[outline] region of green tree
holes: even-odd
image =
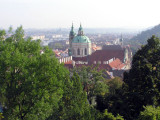
[[[6,33],[5,30],[0,30],[0,41],[3,41],[5,38]]]
[[[160,120],[160,107],[154,108],[156,107],[151,106],[147,106],[143,108],[145,109],[145,110],[141,112],[140,113],[138,120]]]
[[[118,115],[116,117],[111,113],[109,113],[107,109],[104,111],[105,112],[101,114],[101,113],[98,115],[97,120],[124,120],[122,116]]]
[[[122,84],[123,84],[122,78],[118,77],[115,77],[115,78],[108,80],[107,79],[107,84],[109,87],[109,94],[115,94],[116,90],[122,88]]]
[[[92,114],[90,112],[91,109],[88,102],[87,101],[87,97],[85,92],[83,91],[81,82],[79,77],[77,73],[74,72],[72,78],[71,76],[71,80],[66,81],[65,84],[64,89],[64,93],[62,98],[60,102],[59,103],[59,108],[57,112],[55,113],[50,117],[49,116],[49,120],[57,119],[58,120],[88,120],[92,118]]]
[[[87,98],[90,104],[92,104],[92,102],[98,94],[99,95],[104,95],[109,92],[107,84],[105,84],[105,80],[103,71],[98,70],[98,67],[88,66],[82,66],[84,67],[75,68],[73,71],[77,72],[79,74],[81,81],[83,85],[83,90],[86,91],[87,95]]]
[[[34,118],[36,120],[41,119],[45,119],[52,114],[55,109],[58,108],[58,101],[62,98],[64,82],[67,78],[68,74],[67,70],[61,65],[60,65],[58,61],[54,56],[53,52],[47,48],[42,48],[40,45],[40,41],[32,41],[29,39],[24,39],[24,32],[21,25],[15,32],[12,36],[8,38],[4,41],[0,41],[0,87],[0,97],[1,97],[0,101],[3,106],[3,110],[5,119],[11,120],[18,119],[25,119],[29,120]],[[39,51],[43,49],[45,53],[41,54]]]
[[[109,87],[109,93],[107,94],[104,95],[106,96],[99,95],[97,96],[96,101],[97,102],[96,109],[97,109],[101,112],[102,112],[106,109],[114,115],[121,114],[123,115],[123,110],[124,110],[126,105],[124,104],[126,104],[123,99],[124,96],[123,95],[122,85],[123,83],[122,79],[118,77],[113,78],[115,79],[110,79],[106,81],[106,82]]]
[[[128,105],[128,109],[126,112],[129,118],[127,119],[133,119],[137,118],[140,112],[144,110],[143,106],[150,105],[158,106],[160,103],[160,58],[160,41],[158,37],[152,36],[149,40],[148,38],[148,43],[139,50],[136,53],[133,58],[132,65],[132,67],[129,72],[124,74],[124,83],[125,83],[123,88],[125,92],[125,97],[127,102],[126,105]]]
[[[61,49],[63,47],[61,43],[55,43],[54,45],[54,49]]]

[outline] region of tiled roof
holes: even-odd
[[[71,60],[64,63],[65,64],[72,64],[74,62]]]
[[[111,70],[112,68],[117,69],[122,69],[125,65],[122,63],[124,59],[124,53],[125,49],[121,49],[123,50],[98,50],[93,53],[89,56],[83,57],[73,57],[73,59],[75,62],[78,61],[88,62],[87,66],[88,65],[90,65],[97,66],[98,63],[98,67],[100,69],[102,69]],[[108,63],[103,64],[105,63],[103,62],[106,62],[112,59],[114,61],[110,61],[109,65]],[[76,64],[76,66],[81,66],[85,65],[86,66],[85,64]]]
[[[123,47],[120,45],[105,45],[101,48],[104,50],[123,50]]]
[[[125,66],[118,58],[116,59],[110,63],[109,64],[110,67],[116,69],[121,69]]]
[[[88,61],[89,56],[84,56],[86,57],[73,57],[71,58],[75,61]]]
[[[99,62],[98,61],[104,62],[102,61],[107,61],[113,58],[119,58],[122,62],[124,58],[124,50],[115,50],[117,51],[113,50],[98,50],[94,52],[89,58],[90,62],[93,64],[94,60],[95,61]]]
[[[99,61],[104,62],[102,61],[107,61],[113,58],[119,58],[122,62],[124,58],[124,50],[115,50],[117,51],[113,50],[98,50],[96,51],[89,56],[83,57],[73,57],[73,60],[76,61],[86,61],[87,62],[88,60],[89,64],[93,64],[95,60],[97,63]]]

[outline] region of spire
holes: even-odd
[[[73,21],[72,24],[71,30],[72,32],[74,27],[73,26]]]
[[[80,24],[80,28],[79,26],[78,34],[79,36],[83,36],[83,29],[81,23]]]
[[[74,29],[73,25],[73,21],[72,23],[71,29],[70,34],[70,35],[74,35],[74,30],[72,29]]]
[[[122,34],[121,35],[121,39],[123,39]]]
[[[83,31],[83,29],[81,23],[80,24],[79,31]]]
[[[120,44],[122,47],[123,45],[123,38],[121,33]]]

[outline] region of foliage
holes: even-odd
[[[0,113],[0,120],[2,120],[4,118],[3,113]]]
[[[118,115],[116,117],[111,113],[109,113],[107,109],[106,109],[102,115],[101,113],[98,117],[98,120],[124,120],[122,116]]]
[[[55,49],[61,49],[62,48],[62,44],[60,43],[55,43],[54,46]]]
[[[124,100],[124,93],[122,89],[123,80],[122,82],[121,78],[117,77],[113,79],[107,80],[107,84],[109,87],[109,93],[104,96],[98,95],[96,99],[97,104],[96,109],[101,111],[102,112],[106,109],[114,115],[120,114],[123,115],[123,111],[127,108],[124,107],[126,106]]]
[[[5,30],[0,30],[0,41],[2,41],[6,38],[4,38],[6,34]]]
[[[0,102],[1,102],[3,106],[3,110],[5,119],[11,120],[16,119],[25,119],[29,120],[34,118],[35,119],[46,119],[58,106],[58,102],[61,98],[63,93],[63,88],[64,82],[67,78],[68,74],[67,70],[61,65],[59,64],[57,59],[54,56],[53,52],[47,48],[40,47],[40,41],[32,41],[29,39],[24,39],[24,32],[21,25],[15,32],[12,36],[8,38],[4,41],[0,41],[0,87],[0,94],[1,98]],[[44,50],[44,54],[40,54],[40,50]]]
[[[86,93],[83,91],[81,82],[79,77],[77,73],[73,73],[73,76],[72,76],[70,81],[66,81],[65,86],[64,93],[62,98],[60,102],[59,101],[60,106],[57,112],[52,115],[49,119],[50,120],[54,119],[67,120],[82,120],[91,119],[92,116],[91,116],[89,104],[88,105]]]
[[[141,112],[138,120],[160,120],[160,107],[154,108],[156,107],[151,106],[148,106],[144,107],[145,110]]]
[[[115,78],[108,80],[107,79],[107,84],[109,87],[109,94],[115,94],[116,90],[121,88],[123,83],[122,79],[119,77],[115,77]]]
[[[132,65],[132,67],[129,72],[124,74],[124,84],[125,82],[123,89],[125,92],[126,104],[128,105],[128,109],[126,112],[129,118],[127,119],[133,119],[137,118],[140,112],[144,110],[143,106],[149,105],[153,105],[156,106],[160,105],[160,87],[159,89],[160,81],[160,41],[158,37],[152,36],[149,40],[148,38],[148,43],[139,50],[136,53],[133,58]]]
[[[87,99],[88,99],[90,104],[92,104],[92,100],[94,100],[94,97],[98,95],[104,95],[109,92],[107,84],[105,84],[105,80],[104,76],[103,71],[98,70],[98,67],[88,66],[82,66],[84,67],[75,68],[73,71],[77,72],[79,74],[81,81],[83,85],[83,90],[85,90],[87,94]]]

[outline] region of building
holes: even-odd
[[[104,69],[106,72],[111,78],[115,76],[114,75],[122,77],[123,72],[131,68],[130,67],[132,57],[132,53],[130,49],[130,46],[124,46],[123,43],[123,38],[119,39],[118,44],[119,45],[105,45],[101,48],[103,49],[94,49],[95,45],[92,46],[92,44],[90,40],[87,36],[84,35],[82,26],[80,25],[78,32],[78,34],[76,35],[73,29],[73,23],[71,29],[69,36],[69,48],[68,52],[69,56],[72,56],[72,60],[71,58],[70,61],[64,62],[65,65],[70,68],[74,67],[89,66],[98,66],[99,69]],[[92,51],[93,49],[93,53]]]
[[[45,39],[45,35],[34,35],[36,36],[31,36],[32,38],[32,40],[39,40],[37,39],[44,40]]]
[[[90,55],[91,55],[92,51],[92,47],[90,39],[86,36],[84,35],[82,25],[81,27],[81,23],[78,31],[78,32],[77,36],[74,32],[73,27],[73,23],[72,25],[69,37],[69,48],[70,46],[69,51],[69,56],[78,57],[84,57]]]

